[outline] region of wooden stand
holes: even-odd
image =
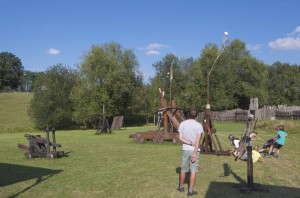
[[[209,154],[224,155],[230,156],[230,151],[224,151],[221,146],[219,137],[217,135],[215,128],[213,128],[210,109],[206,109],[204,118],[203,123],[204,135],[202,141],[200,145],[201,149],[201,153],[205,154]]]
[[[252,146],[247,146],[247,186],[240,185],[236,186],[239,187],[240,191],[244,193],[248,193],[252,191],[258,191],[265,192],[269,192],[269,190],[264,188],[262,188],[260,184],[254,184],[253,179],[253,168],[252,151]]]

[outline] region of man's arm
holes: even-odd
[[[198,132],[196,141],[194,149],[194,152],[192,156],[192,162],[195,162],[196,161],[197,151],[198,153],[199,143],[201,138],[201,134],[203,133],[199,132]]]
[[[183,137],[182,133],[179,133],[179,138],[182,143],[187,144],[193,146],[196,144],[193,142],[191,142],[187,140]]]

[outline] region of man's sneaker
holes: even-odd
[[[280,156],[277,154],[272,155],[276,158],[278,158]]]
[[[270,154],[266,153],[265,156],[267,158],[271,157],[270,156]]]
[[[189,190],[187,196],[191,196],[196,195],[199,193],[195,191],[193,189],[191,193]]]
[[[176,189],[180,192],[184,192],[184,187],[179,187]]]

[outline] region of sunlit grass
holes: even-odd
[[[17,143],[29,144],[23,134],[28,133],[35,135],[39,134],[45,137],[45,131],[35,131],[26,113],[29,101],[32,95],[24,93],[11,94],[0,94],[0,197],[73,197],[145,197],[186,197],[186,193],[179,193],[176,189],[178,184],[181,150],[181,145],[175,145],[169,142],[159,145],[153,144],[150,140],[143,144],[136,143],[128,136],[133,133],[154,130],[155,126],[131,127],[115,131],[111,134],[96,135],[96,130],[56,131],[56,142],[62,145],[61,149],[66,153],[66,157],[55,159],[38,158],[30,159],[24,158],[24,151],[18,150]],[[283,124],[289,134],[286,141],[286,145],[280,150],[280,158],[266,158],[266,164],[254,163],[254,181],[269,189],[270,193],[254,192],[244,195],[233,185],[247,182],[247,174],[246,161],[235,161],[232,156],[220,156],[201,154],[200,167],[195,187],[201,197],[297,197],[300,193],[300,169],[299,144],[300,136],[299,131],[300,121],[277,121],[259,120],[255,125],[260,137],[266,140],[276,135],[276,125]],[[213,122],[224,150],[229,149],[231,145],[228,139],[229,134],[240,137],[245,128],[245,122]],[[262,145],[264,141],[254,141],[252,145]],[[11,167],[7,171],[4,167]]]
[[[0,176],[0,197],[7,197],[17,195],[21,197],[33,197],[40,195],[47,197],[186,197],[186,193],[180,193],[176,191],[178,183],[178,169],[180,165],[181,146],[166,142],[160,146],[149,141],[143,144],[138,144],[128,137],[130,133],[152,130],[155,126],[145,127],[128,127],[122,130],[115,131],[111,134],[95,135],[96,130],[76,131],[56,131],[56,141],[62,145],[62,149],[67,153],[67,157],[57,159],[35,158],[30,160],[23,157],[24,152],[17,149],[17,143],[29,144],[23,133],[12,133],[0,134],[0,163],[22,166],[33,168],[42,168],[57,173],[50,175],[42,175],[40,182],[37,177],[29,177],[34,174],[28,171],[21,175],[15,175],[20,181],[7,185],[3,177],[9,177],[9,173],[3,171]],[[299,147],[296,141],[299,137],[298,133],[287,137],[286,145],[281,149],[281,158],[266,158],[267,164],[258,163],[254,164],[254,182],[262,184],[270,189],[270,193],[252,192],[250,196],[242,194],[232,185],[247,181],[246,161],[235,161],[232,156],[201,155],[200,169],[195,188],[200,193],[199,197],[207,197],[219,195],[223,197],[249,197],[266,196],[289,195],[293,196],[294,190],[300,189],[300,180],[298,172],[300,160],[298,153]],[[219,134],[224,148],[228,147],[223,142],[230,144],[226,137],[232,131],[240,135],[245,126],[240,123],[228,123],[214,123]],[[269,135],[269,132],[261,131],[262,135]],[[46,132],[32,133],[41,134],[44,138]],[[255,144],[262,144],[262,142],[255,142]],[[281,171],[283,165],[286,169]],[[211,186],[217,185],[216,189]]]

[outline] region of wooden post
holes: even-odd
[[[168,132],[169,131],[168,128],[169,123],[168,120],[168,116],[166,112],[168,111],[167,107],[166,109],[167,105],[166,99],[162,99],[162,107],[165,108],[166,108],[164,114],[163,112],[164,127],[164,132]]]
[[[56,144],[55,130],[54,126],[52,129],[52,139],[54,144]],[[56,146],[53,146],[53,151],[56,152]]]
[[[253,186],[253,167],[252,152],[252,146],[247,146],[247,183],[248,187],[252,188]]]
[[[47,126],[46,131],[46,139],[47,153],[47,158],[48,158],[52,157],[50,155],[50,144],[49,133],[49,129]]]

